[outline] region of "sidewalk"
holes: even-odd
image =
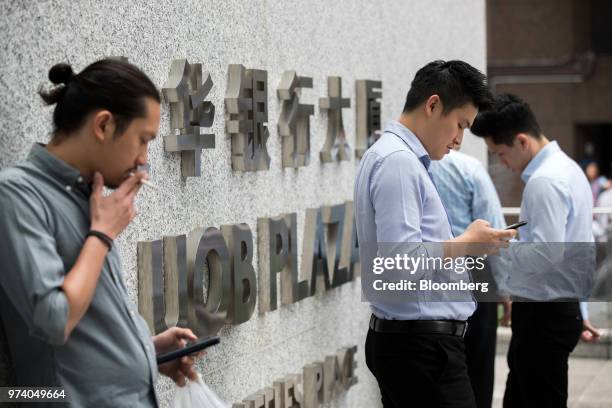
[[[599,359],[576,357],[571,357],[569,361],[569,391],[568,408],[607,408],[612,407],[612,387],[610,387],[612,379],[612,360],[606,359]],[[496,359],[494,399],[493,404],[493,408],[501,408],[508,370],[505,358],[505,355],[497,355]]]

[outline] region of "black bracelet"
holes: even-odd
[[[93,236],[99,239],[107,246],[109,251],[111,251],[113,243],[113,239],[111,238],[107,235],[99,231],[95,230],[91,230],[86,234],[86,238],[90,236]]]

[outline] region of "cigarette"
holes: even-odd
[[[154,190],[158,190],[158,187],[149,181],[145,179],[142,179],[141,178],[140,183]],[[135,175],[132,171],[132,173],[130,173],[130,176],[134,176]]]

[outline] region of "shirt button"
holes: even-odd
[[[72,189],[73,188],[69,185],[66,185],[65,187],[66,191],[70,192]]]
[[[81,177],[80,175],[77,179],[77,182],[82,183],[83,181],[82,175]]]
[[[132,310],[130,310],[130,315],[133,316],[134,316],[134,311]]]

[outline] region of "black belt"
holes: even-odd
[[[372,314],[369,325],[370,329],[378,333],[386,333],[425,334],[443,334],[464,337],[467,330],[468,325],[466,321],[446,320],[390,320],[380,319]]]
[[[519,302],[545,303],[579,303],[581,299],[575,298],[559,298],[548,300],[542,301],[544,300],[536,300],[513,295],[512,297],[512,301]]]

